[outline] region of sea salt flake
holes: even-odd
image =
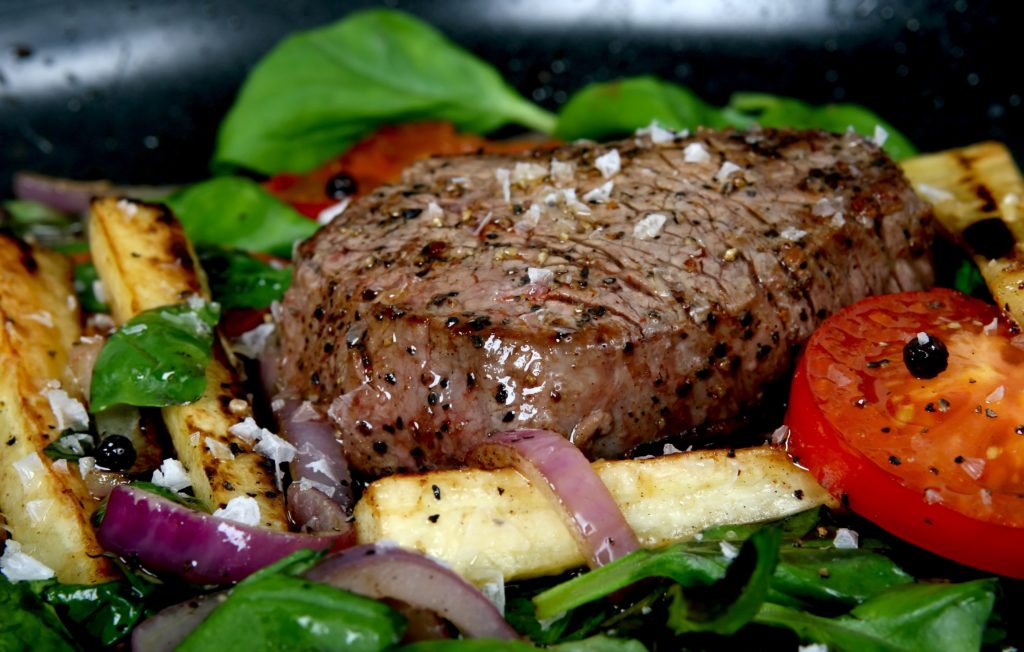
[[[53,569],[23,551],[21,545],[13,539],[8,539],[5,543],[4,551],[0,559],[0,571],[11,582],[45,580],[55,577],[55,573]]]
[[[557,184],[569,184],[573,182],[575,174],[574,168],[574,164],[557,160],[558,159],[552,159],[550,166],[552,180]]]
[[[774,445],[785,445],[788,441],[790,434],[789,426],[783,425],[777,428],[771,435],[771,443]]]
[[[259,505],[255,498],[248,496],[236,496],[228,501],[225,507],[217,509],[213,512],[213,516],[219,518],[250,526],[255,526],[259,525],[261,519]]]
[[[998,329],[998,317],[994,317],[991,322],[987,323],[983,328],[984,335],[991,335],[995,333]]]
[[[954,194],[945,189],[933,186],[923,183],[917,183],[915,188],[920,196],[933,203],[951,200],[955,198]]]
[[[1005,393],[1005,387],[1002,385],[1000,385],[987,396],[985,400],[986,403],[996,403],[1003,400]]]
[[[205,441],[205,445],[213,457],[221,461],[231,460],[235,457],[229,446],[215,439],[206,436]]]
[[[116,202],[116,206],[124,215],[124,216],[130,219],[135,217],[138,212],[138,205],[130,200],[124,199],[120,199]]]
[[[317,215],[317,222],[322,226],[330,223],[344,213],[351,203],[352,198],[348,196],[342,199],[338,202],[327,207],[320,211]]]
[[[941,503],[943,499],[941,493],[938,489],[932,488],[927,488],[924,493],[924,499],[927,504],[934,504]]]
[[[48,387],[41,392],[47,399],[56,420],[57,431],[63,431],[68,428],[77,429],[88,429],[89,421],[88,414],[83,404],[78,400],[69,396],[67,392],[60,388]]]
[[[926,332],[918,332],[916,336],[917,341],[919,345],[925,345],[929,343],[930,339]]]
[[[728,161],[724,161],[719,169],[714,176],[714,180],[718,182],[724,182],[733,174],[742,170],[740,166]]]
[[[978,480],[983,475],[986,463],[986,460],[982,458],[970,457],[965,457],[960,465],[963,470],[968,476],[974,480]]]
[[[846,528],[838,528],[834,537],[833,544],[836,549],[857,549],[859,546],[859,535],[856,531]]]
[[[168,488],[174,491],[180,491],[192,485],[190,478],[181,462],[173,458],[163,460],[160,469],[153,471],[152,483],[156,485]]]
[[[548,174],[548,169],[541,165],[530,162],[517,162],[513,170],[511,176],[511,182],[516,185],[522,186],[527,185],[544,178]]]
[[[511,171],[505,168],[499,168],[495,170],[495,176],[500,185],[503,199],[506,203],[511,201]]]
[[[784,239],[794,242],[799,242],[802,238],[806,236],[808,232],[793,226],[788,226],[778,234]]]
[[[664,214],[653,213],[646,216],[634,226],[633,234],[637,239],[644,240],[656,237],[659,234],[667,220]]]
[[[235,546],[238,552],[245,550],[248,546],[250,536],[245,532],[225,522],[218,524],[217,531],[222,534],[227,542]]]
[[[674,141],[677,134],[673,131],[660,126],[657,120],[653,120],[648,126],[636,130],[636,135],[641,136],[646,135],[650,137],[652,143],[656,145],[663,145],[668,144]]]
[[[709,153],[702,143],[695,142],[687,145],[683,150],[684,158],[684,162],[689,163],[697,163],[697,164],[709,162],[711,158]]]
[[[530,283],[547,284],[553,279],[554,275],[551,269],[544,268],[528,267],[527,272]]]
[[[734,560],[739,554],[739,548],[727,541],[720,541],[719,545],[722,555],[728,560]]]
[[[614,181],[609,181],[589,191],[582,197],[583,201],[595,203],[604,203],[608,201],[614,186]]]
[[[599,170],[604,178],[610,178],[619,172],[621,168],[621,160],[619,152],[616,148],[611,150],[596,158],[594,162],[595,167]]]
[[[888,139],[889,133],[880,125],[876,125],[874,128],[874,133],[870,140],[879,147],[883,147]]]

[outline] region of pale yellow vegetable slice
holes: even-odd
[[[272,466],[245,441],[228,430],[252,414],[240,381],[220,341],[215,341],[204,394],[193,403],[164,407],[162,413],[176,453],[189,474],[196,497],[211,509],[221,508],[235,497],[250,496],[259,503],[262,525],[278,529],[288,529],[283,496],[276,485]],[[116,322],[121,324],[143,310],[184,302],[195,295],[209,300],[209,292],[192,247],[179,223],[164,206],[113,198],[102,198],[93,201],[89,226],[90,248]]]

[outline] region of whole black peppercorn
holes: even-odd
[[[947,348],[939,338],[929,334],[921,333],[912,338],[904,347],[903,352],[904,362],[908,370],[914,377],[922,379],[932,379],[941,373],[947,368],[949,355]]]
[[[358,189],[357,181],[347,173],[341,172],[331,177],[326,183],[325,192],[328,197],[334,199],[341,200],[356,193]]]
[[[116,471],[126,471],[134,464],[137,454],[131,441],[125,436],[115,434],[105,437],[96,450],[94,455],[97,465]]]

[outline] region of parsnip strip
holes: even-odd
[[[357,533],[361,543],[388,541],[435,556],[477,585],[493,581],[499,573],[506,581],[556,574],[585,564],[560,515],[526,479],[510,468],[494,471],[466,469],[382,478],[370,485],[355,509]],[[691,538],[702,530],[715,525],[747,523],[780,518],[812,507],[835,502],[807,472],[795,466],[780,449],[764,447],[736,450],[732,458],[726,450],[688,452],[655,458],[594,463],[595,470],[609,489],[644,547],[656,547]]]
[[[1008,232],[1004,242],[989,243],[995,245],[1006,245],[1006,254],[993,259],[975,252],[974,258],[995,300],[1020,325],[1024,325],[1024,178],[1006,147],[1000,143],[986,142],[967,147],[911,158],[902,163],[905,172],[919,194],[933,204],[936,217],[943,228],[960,244],[969,246],[964,234],[969,227],[985,219],[1000,219]]]
[[[55,463],[47,457],[43,450],[60,436],[57,418],[45,393],[48,382],[63,380],[70,348],[79,335],[79,314],[71,284],[69,263],[60,255],[27,246],[9,236],[0,236],[0,368],[0,510],[13,537],[25,552],[53,569],[60,581],[74,583],[95,583],[113,579],[117,574],[97,542],[89,519],[99,503],[88,494],[75,463]],[[77,398],[73,385],[65,381],[61,386],[71,399]]]
[[[163,206],[114,198],[96,199],[92,204],[89,237],[92,256],[107,293],[115,322],[122,323],[144,310],[182,302],[195,294],[209,300],[209,291],[193,250],[178,221]],[[211,509],[221,508],[234,497],[251,496],[259,502],[262,525],[279,529],[288,528],[283,497],[276,487],[273,473],[262,456],[252,451],[251,444],[229,432],[229,428],[252,414],[240,382],[222,346],[215,339],[212,360],[207,370],[207,385],[203,396],[191,404],[164,407],[162,412],[177,455],[189,473],[195,495]]]

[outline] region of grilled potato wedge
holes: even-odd
[[[501,575],[506,581],[555,574],[583,565],[585,561],[557,510],[521,475],[513,469],[493,470],[466,469],[381,478],[369,486],[354,511],[359,542],[392,541],[443,560],[472,583],[484,584]],[[807,472],[795,466],[781,449],[759,447],[729,452],[725,450],[697,451],[644,459],[596,462],[593,467],[611,492],[643,546],[652,548],[688,539],[710,526],[771,520],[834,501]]]
[[[115,578],[115,570],[99,545],[89,519],[98,504],[84,486],[76,464],[50,460],[43,450],[60,436],[59,420],[46,395],[47,383],[63,378],[70,348],[79,335],[78,308],[71,285],[69,264],[62,256],[29,246],[8,236],[0,235],[0,318],[5,326],[0,329],[0,436],[0,510],[13,537],[25,552],[53,569],[60,581],[72,583],[96,583]],[[72,386],[64,382],[64,390],[75,399]]]
[[[996,302],[1020,325],[1024,325],[1024,180],[1009,151],[1001,143],[986,142],[963,148],[915,157],[902,163],[905,172],[920,195],[932,203],[939,223],[952,238],[971,252]]]
[[[209,291],[193,250],[180,224],[164,206],[113,198],[102,198],[93,201],[89,229],[90,247],[116,322],[122,323],[142,311],[184,301],[195,294],[209,300]],[[162,413],[178,457],[189,473],[195,495],[211,509],[222,507],[235,496],[250,496],[259,501],[262,525],[286,530],[287,520],[282,493],[277,489],[272,471],[246,441],[230,433],[229,428],[252,414],[238,377],[222,345],[215,339],[212,362],[208,367],[206,389],[202,397],[190,404],[164,407]]]

